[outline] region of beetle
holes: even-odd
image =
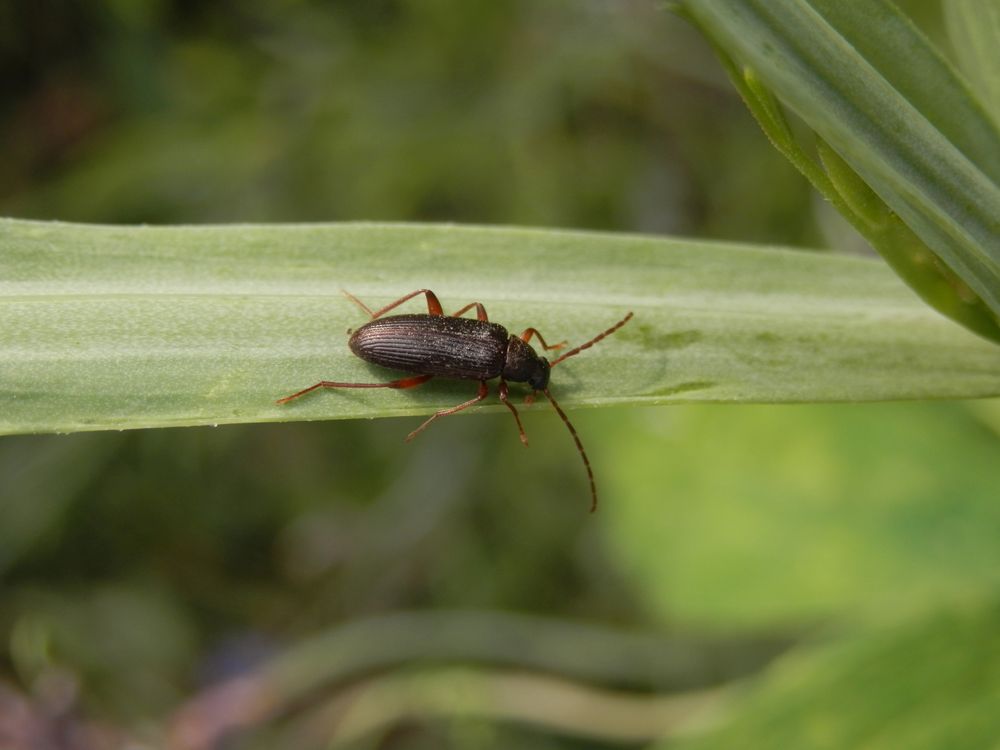
[[[449,316],[445,315],[437,295],[429,289],[418,289],[375,311],[345,290],[344,294],[372,319],[352,333],[348,343],[354,355],[374,364],[415,374],[385,383],[354,383],[322,381],[276,401],[282,405],[320,388],[383,388],[406,389],[421,385],[434,377],[479,381],[476,397],[456,406],[438,411],[406,436],[409,442],[438,418],[459,412],[485,399],[489,392],[486,381],[499,378],[498,397],[515,418],[521,442],[527,446],[528,441],[517,410],[509,399],[508,381],[525,383],[534,391],[544,394],[569,430],[583,461],[590,484],[592,513],[597,507],[596,485],[589,460],[576,430],[551,393],[549,386],[551,368],[590,347],[626,324],[633,316],[632,311],[615,324],[585,343],[569,351],[550,362],[536,352],[529,342],[535,337],[545,351],[562,349],[567,342],[548,344],[536,328],[528,327],[517,337],[502,326],[489,320],[482,302],[471,302]],[[426,295],[428,314],[383,315],[418,295]],[[476,319],[460,317],[474,308]],[[533,393],[525,399],[530,404],[534,397]]]

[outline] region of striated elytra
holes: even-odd
[[[372,363],[404,371],[448,378],[484,381],[500,377],[507,381],[526,382],[534,390],[542,390],[548,386],[550,366],[523,338],[511,335],[502,325],[484,320],[434,315],[399,315],[374,320],[358,329],[349,339],[349,346],[356,355]]]

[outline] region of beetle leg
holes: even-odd
[[[456,406],[436,412],[416,429],[411,432],[405,439],[406,443],[410,441],[436,419],[440,417],[456,413],[469,407],[486,398],[488,394],[488,387],[485,381],[480,381],[478,392],[476,397]]]
[[[532,336],[536,336],[541,344],[544,350],[557,350],[566,346],[568,342],[565,340],[556,344],[548,345],[538,330],[532,327],[526,329],[519,337],[526,343],[529,343]]]
[[[519,436],[522,443],[528,447],[528,441],[518,413],[515,407],[508,399],[508,387],[506,381],[501,379],[499,383],[498,393],[500,401],[511,411],[516,421],[519,432]]]
[[[346,297],[356,304],[363,310],[373,319],[379,318],[387,312],[407,301],[421,294],[426,295],[429,314],[433,316],[439,316],[443,315],[443,309],[440,302],[434,292],[428,289],[419,289],[406,295],[375,312],[353,295],[345,290],[341,290]]]
[[[488,321],[488,318],[486,310],[482,303],[478,302],[471,302],[450,316],[453,317],[458,317],[474,307],[476,307],[477,319],[481,321]]]
[[[291,395],[278,400],[276,403],[281,404],[287,403],[319,388],[383,388],[404,389],[418,386],[431,379],[433,375],[419,375],[385,383],[348,383],[328,381],[321,381],[309,387]]]

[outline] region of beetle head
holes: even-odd
[[[547,388],[550,376],[550,365],[547,359],[538,356],[535,370],[527,381],[528,385],[535,391],[544,390]]]
[[[508,341],[505,363],[502,373],[504,379],[516,382],[526,382],[533,390],[544,390],[549,383],[550,366],[547,360],[539,356],[531,346],[518,337],[511,335]]]

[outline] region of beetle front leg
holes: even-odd
[[[548,345],[538,330],[532,327],[526,329],[520,334],[520,338],[526,343],[529,343],[532,336],[537,337],[544,350],[557,350],[566,346],[568,342],[565,340],[556,344]]]
[[[513,404],[509,401],[508,394],[508,387],[506,381],[501,379],[499,383],[498,390],[499,399],[512,413],[516,421],[519,432],[519,437],[524,446],[528,446],[528,440],[518,413]]]
[[[376,319],[405,302],[421,294],[426,296],[428,308],[428,313],[433,316],[443,316],[443,309],[439,300],[434,292],[428,289],[419,289],[402,297],[377,311],[373,311],[356,297],[345,290],[341,290],[344,295],[368,314],[372,319]]]
[[[473,405],[486,398],[488,394],[488,387],[485,381],[480,381],[478,392],[476,397],[457,406],[442,410],[435,413],[405,438],[405,442],[409,442],[418,434],[431,424],[437,418],[456,413]]]

